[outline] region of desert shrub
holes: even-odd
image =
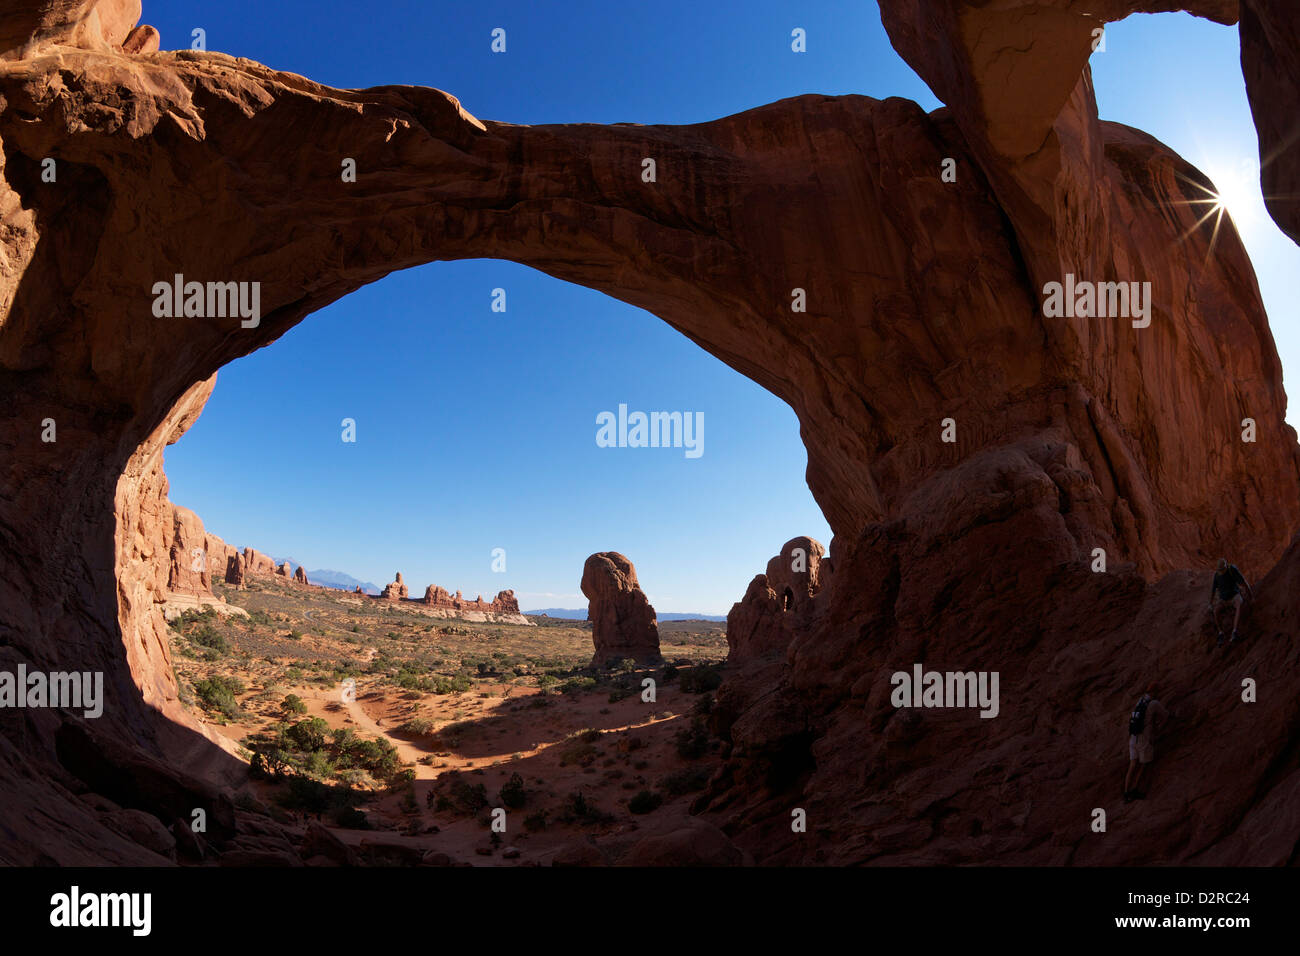
[[[346,757],[352,766],[366,771],[377,780],[386,780],[399,769],[399,758],[395,747],[386,740],[378,738],[364,739],[356,738],[346,752]]]
[[[499,797],[503,805],[512,809],[518,809],[524,807],[526,803],[526,795],[523,778],[517,773],[513,773],[508,781],[499,792]]]
[[[226,653],[230,650],[230,646],[224,635],[215,630],[210,623],[205,622],[187,636],[196,645],[215,651],[218,655]]]
[[[642,790],[629,801],[628,807],[629,811],[635,814],[647,814],[657,809],[662,803],[662,795],[646,790]]]
[[[298,722],[288,729],[285,736],[296,749],[309,753],[318,751],[325,747],[328,725],[322,718],[314,717]]]
[[[463,815],[473,815],[486,808],[489,803],[485,785],[481,783],[472,784],[462,778],[461,774],[454,771],[444,776],[447,781],[445,792],[439,793],[438,809],[448,809]]]
[[[687,671],[682,672],[680,676],[680,687],[685,692],[695,694],[715,690],[722,684],[722,675],[718,668],[711,666],[698,666]]]
[[[545,829],[547,824],[546,812],[542,809],[526,816],[524,820],[524,827],[528,830],[533,832]]]
[[[391,775],[388,782],[391,788],[396,789],[405,787],[411,788],[412,796],[412,802],[414,802],[413,793],[413,787],[416,777],[415,770],[411,768],[405,768]]]
[[[574,791],[567,796],[558,817],[561,822],[589,824],[607,822],[612,818],[598,809],[594,804],[589,801],[581,791]]]
[[[696,759],[708,752],[710,743],[710,736],[701,718],[695,718],[689,727],[678,732],[674,738],[676,750],[679,756],[685,759]]]
[[[677,796],[701,790],[707,785],[709,777],[709,770],[687,768],[667,775],[659,783],[659,788],[672,796]]]
[[[304,771],[311,775],[324,778],[329,776],[334,772],[334,767],[326,753],[319,751],[310,753],[303,766]]]
[[[576,764],[583,766],[588,766],[594,761],[597,749],[593,743],[602,735],[600,731],[591,729],[572,732],[561,746],[560,753],[560,762],[561,766]]]
[[[196,682],[194,686],[197,697],[205,708],[219,713],[230,719],[237,719],[241,711],[235,696],[246,691],[245,685],[238,678],[217,676],[213,676]]]
[[[467,692],[472,686],[472,682],[467,676],[457,674],[449,676],[439,675],[434,678],[432,691],[437,694],[444,695]]]
[[[561,692],[565,694],[575,694],[594,689],[597,684],[596,678],[588,677],[576,677],[568,680],[563,683],[560,688]]]
[[[398,728],[399,732],[411,736],[424,736],[430,734],[433,730],[433,722],[426,718],[416,717],[407,721]]]
[[[307,707],[305,703],[298,695],[290,694],[284,698],[281,704],[281,712],[287,716],[299,715],[307,713]]]

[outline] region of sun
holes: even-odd
[[[1251,223],[1256,215],[1257,207],[1261,200],[1257,166],[1251,160],[1242,160],[1236,164],[1220,168],[1211,166],[1207,171],[1217,191],[1214,195],[1216,212],[1226,211],[1239,229]]]
[[[1213,229],[1207,253],[1207,260],[1213,254],[1225,216],[1239,233],[1257,220],[1262,203],[1259,182],[1259,166],[1253,159],[1243,158],[1233,162],[1207,162],[1204,168],[1213,188],[1180,175],[1179,178],[1196,190],[1200,196],[1185,203],[1196,208],[1198,220],[1180,239],[1184,241],[1208,221],[1213,221]]]

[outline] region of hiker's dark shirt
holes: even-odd
[[[1232,600],[1239,592],[1240,586],[1245,584],[1244,578],[1235,565],[1229,565],[1226,571],[1215,574],[1212,584],[1211,598],[1216,592],[1221,600]]]

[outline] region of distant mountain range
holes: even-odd
[[[368,594],[379,594],[382,589],[378,586],[370,582],[362,581],[340,571],[325,569],[318,570],[307,570],[306,574],[310,584],[323,586],[348,591],[353,591],[359,586]],[[272,558],[278,566],[286,561],[290,564],[291,570],[296,571],[299,565],[291,558]]]
[[[545,608],[544,609],[523,611],[527,615],[546,616],[557,618],[583,621],[587,620],[587,609]],[[725,615],[711,615],[700,613],[679,613],[667,612],[656,614],[657,620],[666,621],[702,620],[716,622],[726,621]]]

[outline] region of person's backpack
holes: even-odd
[[[1151,698],[1145,694],[1139,701],[1130,716],[1129,729],[1129,734],[1135,736],[1141,734],[1144,728],[1146,711]]]

